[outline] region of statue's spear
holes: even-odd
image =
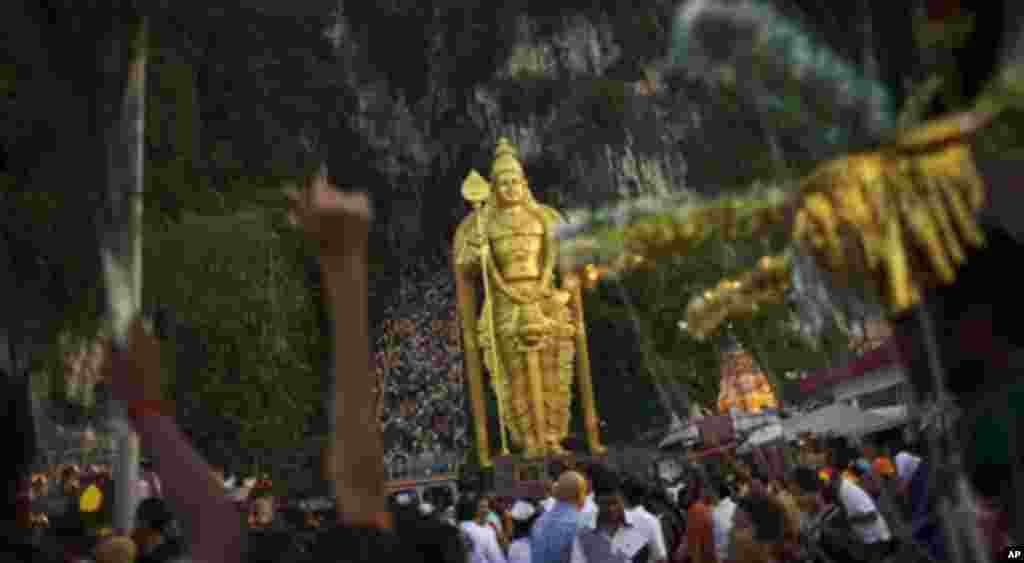
[[[492,377],[499,388],[495,394],[498,410],[498,420],[502,455],[508,455],[507,434],[505,423],[505,413],[504,396],[501,387],[505,383],[496,348],[497,344],[494,334],[493,312],[487,261],[489,257],[488,246],[484,243],[480,248],[480,259],[485,299],[489,304],[483,315],[486,326],[487,338],[491,338],[491,342],[487,349],[488,359],[493,371]],[[490,185],[473,169],[463,184],[463,197],[472,204],[476,218],[476,227],[478,235],[482,240],[486,241],[486,226],[484,218],[484,203],[489,198],[491,191]]]

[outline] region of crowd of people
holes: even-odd
[[[440,563],[833,563],[877,561],[947,561],[943,536],[936,518],[935,492],[928,487],[933,467],[923,457],[902,449],[898,454],[871,442],[856,449],[843,439],[818,442],[808,438],[790,466],[781,472],[776,467],[726,453],[685,462],[685,468],[673,482],[625,474],[600,463],[552,464],[547,498],[500,497],[492,491],[464,490],[456,497],[421,499],[403,493],[392,497],[388,507],[398,539],[428,561]],[[187,555],[190,543],[164,497],[164,488],[151,463],[141,467],[135,531],[120,535],[110,528],[110,498],[90,508],[86,492],[95,486],[102,498],[113,493],[111,467],[102,465],[79,468],[71,463],[33,474],[30,487],[19,496],[28,501],[20,521],[26,540],[55,562],[170,563]],[[318,545],[326,541],[338,512],[330,503],[290,502],[273,496],[271,484],[260,478],[226,478],[221,468],[211,467],[213,477],[237,511],[244,534],[243,562],[308,563],[349,559],[317,559]],[[979,498],[979,529],[994,558],[1008,549],[1008,526],[997,499]]]
[[[390,467],[402,466],[421,458],[448,459],[468,447],[468,423],[464,401],[460,339],[454,305],[454,290],[452,277],[444,268],[434,268],[432,273],[416,271],[403,278],[396,304],[387,310],[377,338],[373,358],[375,374],[383,390],[381,420],[384,435],[386,464]],[[434,473],[451,471],[446,462],[427,467]]]
[[[691,462],[678,483],[654,483],[638,476],[624,475],[598,463],[563,472],[553,487],[552,496],[539,502],[528,499],[504,499],[468,494],[458,501],[457,522],[468,542],[471,563],[622,563],[627,562],[700,563],[783,563],[948,560],[934,489],[926,483],[935,478],[926,459],[904,449],[894,456],[871,443],[856,449],[841,439],[818,448],[816,461],[805,457],[780,474],[771,468],[728,455],[714,463]],[[1003,556],[1008,545],[1008,522],[996,499],[978,498],[977,522],[984,548],[995,558]]]
[[[188,552],[188,543],[182,533],[182,527],[165,500],[160,479],[149,462],[142,464],[137,490],[140,502],[136,511],[135,528],[131,534],[117,535],[113,527],[114,479],[111,466],[102,464],[81,468],[75,464],[66,464],[32,474],[31,488],[25,494],[27,502],[26,538],[52,561],[87,561],[119,563],[165,563],[182,559]],[[324,520],[333,518],[331,503],[300,502],[277,498],[273,495],[273,484],[265,477],[231,478],[226,480],[222,469],[215,466],[211,470],[214,480],[223,484],[225,495],[236,508],[242,528],[246,530],[246,561],[302,561],[310,552],[312,541]]]

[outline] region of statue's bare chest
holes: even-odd
[[[543,237],[545,233],[545,227],[539,217],[525,209],[517,208],[500,212],[494,215],[489,223],[488,234],[491,240],[511,236],[538,236]]]
[[[495,215],[489,222],[487,232],[490,245],[499,265],[510,278],[534,278],[540,275],[540,260],[546,232],[544,223],[534,214],[524,210],[509,210]]]

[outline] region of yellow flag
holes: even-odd
[[[90,484],[80,497],[80,511],[86,513],[93,513],[98,511],[102,505],[103,497],[102,493],[98,487],[94,484]]]

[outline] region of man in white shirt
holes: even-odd
[[[621,484],[617,477],[608,470],[594,468],[591,476],[598,508],[596,526],[589,528],[582,528],[574,541],[570,561],[572,563],[647,563],[650,556],[650,537],[646,530],[638,524],[636,519],[628,514]]]
[[[837,487],[836,498],[843,509],[854,533],[868,548],[869,553],[872,554],[871,560],[876,560],[875,556],[882,557],[888,554],[892,546],[890,529],[884,517],[880,514],[874,501],[862,488],[846,478],[837,477],[838,482]]]
[[[554,507],[557,502],[557,500],[554,495],[554,482],[547,482],[546,487],[546,498],[540,501],[540,506],[544,512],[550,511]]]
[[[459,527],[472,543],[470,563],[507,563],[505,556],[499,545],[495,530],[487,524],[487,516],[490,512],[490,507],[486,498],[469,495],[460,500],[457,509],[457,518],[460,522]]]
[[[728,557],[730,544],[729,543],[730,534],[734,526],[734,517],[737,506],[731,497],[732,493],[728,486],[723,480],[713,484],[710,489],[713,495],[714,505],[712,509],[713,533],[716,554],[719,561],[726,561]]]
[[[657,517],[645,509],[644,504],[648,496],[648,490],[640,483],[632,479],[625,486],[625,499],[628,506],[625,514],[648,535],[649,555],[649,563],[663,563],[668,560],[668,556],[664,532],[660,521]]]

